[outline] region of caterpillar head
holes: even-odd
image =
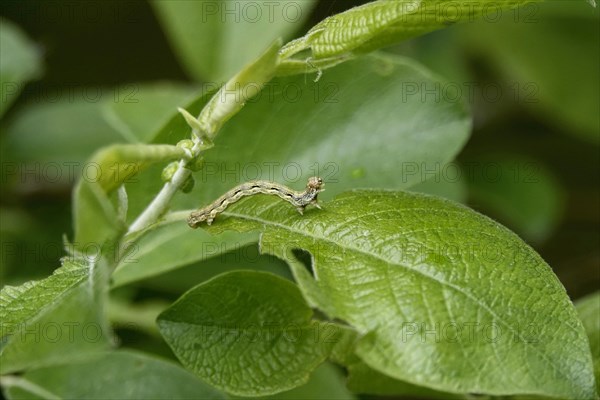
[[[326,189],[323,189],[325,185],[322,179],[322,178],[314,176],[309,178],[306,186],[307,190],[316,191],[317,193],[320,192],[324,191]]]

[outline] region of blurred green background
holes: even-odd
[[[600,286],[600,107],[599,102],[600,38],[599,12],[584,1],[550,1],[474,22],[456,25],[384,50],[417,59],[448,81],[447,90],[455,92],[471,108],[474,120],[473,135],[457,159],[465,179],[440,193],[461,201],[508,226],[532,245],[553,268],[573,300],[592,292]],[[24,56],[32,70],[22,72],[29,81],[13,104],[5,101],[9,87],[3,86],[3,105],[8,105],[1,121],[2,186],[0,207],[2,244],[0,286],[48,276],[59,264],[64,233],[71,238],[71,179],[36,179],[47,163],[83,162],[94,149],[128,134],[112,123],[102,102],[138,95],[173,103],[196,93],[202,80],[198,78],[205,70],[208,82],[229,77],[219,66],[197,66],[200,61],[173,44],[174,27],[164,30],[168,23],[168,8],[142,1],[89,1],[3,0],[0,6],[3,27],[14,24],[22,30],[34,53]],[[123,297],[174,300],[189,283],[189,274],[199,274],[189,267],[123,290]],[[320,0],[310,7],[302,26],[294,32],[287,32],[287,39],[299,36],[325,17],[357,5],[361,1]],[[265,258],[265,268],[285,273],[279,260]],[[12,167],[26,165],[31,174],[20,180]],[[235,266],[224,267],[221,263],[203,271],[207,276]],[[155,118],[170,114],[173,109],[156,108]],[[234,53],[247,43],[232,43],[229,49]],[[143,347],[140,337],[130,332],[136,347]],[[136,315],[124,313],[113,317],[125,321]],[[127,329],[120,333],[127,344]],[[83,125],[86,135],[77,134]]]

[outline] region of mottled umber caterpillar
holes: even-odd
[[[299,213],[303,214],[305,207],[312,204],[320,209],[317,199],[318,194],[323,191],[324,184],[321,178],[317,177],[311,177],[308,180],[305,190],[301,192],[297,192],[277,183],[265,181],[251,181],[235,187],[220,197],[211,204],[199,210],[192,212],[188,218],[188,225],[193,228],[197,228],[205,220],[209,226],[219,213],[223,212],[229,205],[241,199],[242,197],[257,194],[267,194],[276,195],[294,205]]]

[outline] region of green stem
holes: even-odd
[[[194,162],[183,159],[179,161],[178,168],[170,181],[166,183],[158,194],[147,207],[129,227],[128,234],[140,231],[146,228],[158,220],[161,215],[167,210],[172,199],[177,192],[183,185],[191,174],[191,170],[187,168],[188,162]],[[199,140],[192,149],[193,159],[198,156],[202,148],[202,144]]]

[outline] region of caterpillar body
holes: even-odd
[[[191,213],[188,218],[188,225],[193,228],[197,228],[204,220],[210,226],[219,213],[223,212],[229,205],[238,201],[243,197],[258,194],[262,194],[275,195],[295,206],[299,213],[303,214],[304,210],[308,205],[312,204],[319,208],[321,208],[317,201],[318,194],[323,191],[324,184],[322,179],[318,177],[311,177],[308,180],[305,190],[301,192],[295,191],[283,185],[274,182],[264,181],[250,181],[237,186],[232,189],[207,206]]]

